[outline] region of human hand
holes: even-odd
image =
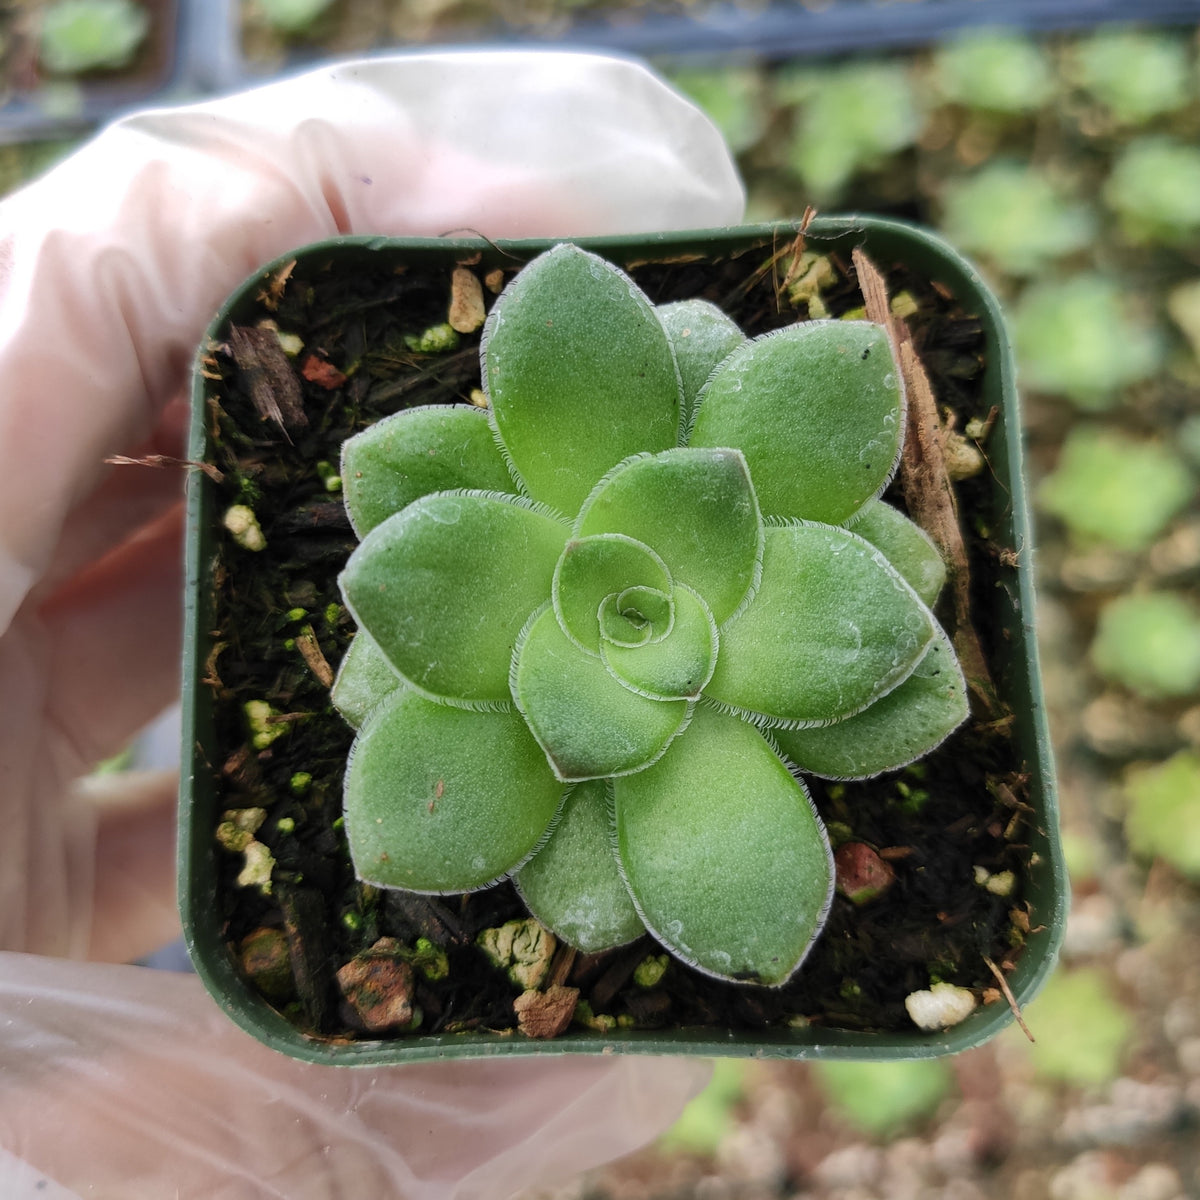
[[[178,471],[104,467],[109,456],[181,455],[185,380],[193,348],[224,295],[258,266],[298,244],[346,232],[434,235],[467,228],[494,237],[575,235],[728,224],[741,216],[742,190],[719,136],[697,112],[634,63],[584,55],[459,53],[347,63],[224,101],[141,114],[116,124],[42,180],[0,204],[0,693],[6,718],[0,734],[0,1013],[0,1151],[0,1195],[22,1196],[19,1172],[40,1172],[89,1196],[152,1197],[487,1196],[546,1183],[634,1148],[668,1123],[700,1078],[682,1062],[643,1059],[476,1062],[365,1072],[303,1066],[271,1053],[231,1026],[194,979],[119,966],[174,937],[173,776],[86,776],[178,694],[181,492]]]

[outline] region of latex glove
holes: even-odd
[[[160,775],[77,782],[96,761],[113,753],[177,694],[181,586],[179,472],[101,465],[108,455],[180,454],[183,388],[193,349],[221,298],[255,268],[296,245],[345,231],[435,235],[468,227],[490,236],[565,235],[721,225],[740,219],[743,194],[727,152],[709,122],[637,64],[594,56],[473,52],[408,56],[336,66],[223,101],[132,116],[109,129],[40,181],[0,204],[0,709],[0,986],[0,1196],[55,1196],[39,1173],[85,1196],[131,1200],[501,1195],[554,1180],[632,1149],[668,1125],[704,1073],[677,1060],[517,1060],[360,1071],[302,1066],[262,1048],[230,1024],[194,978],[40,956],[128,961],[178,931],[173,898],[173,780]]]

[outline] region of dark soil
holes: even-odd
[[[298,357],[246,352],[247,337],[213,346],[209,360],[212,463],[220,473],[218,514],[234,503],[254,508],[269,549],[252,553],[223,536],[216,574],[215,648],[208,663],[219,745],[213,754],[221,810],[263,809],[267,815],[255,835],[275,858],[269,891],[237,883],[243,856],[220,853],[219,917],[234,959],[247,935],[264,928],[286,931],[294,982],[272,991],[276,1004],[303,1031],[333,1037],[364,1036],[334,982],[337,969],[385,935],[407,945],[424,936],[448,953],[449,975],[416,984],[423,1032],[513,1028],[515,988],[472,944],[480,931],[526,913],[510,885],[462,897],[422,897],[376,890],[356,881],[340,826],[342,774],[353,733],[331,708],[320,657],[335,668],[355,631],[338,593],[335,577],[356,543],[337,495],[329,492],[317,463],[337,464],[342,440],[389,413],[416,404],[469,401],[479,384],[478,334],[463,336],[457,349],[436,356],[414,353],[404,340],[446,320],[450,268],[397,270],[387,261],[373,269],[300,268],[263,290],[260,312],[242,325],[268,321],[305,343]],[[638,962],[661,949],[650,939],[601,955],[576,958],[559,947],[558,974],[599,1012],[638,1028],[684,1025],[746,1030],[802,1020],[856,1031],[912,1029],[902,1005],[906,995],[940,978],[969,988],[988,1001],[1001,1003],[986,958],[1010,969],[1029,925],[1020,894],[1028,857],[1021,808],[1028,789],[1002,719],[974,720],[922,763],[873,781],[833,785],[810,780],[815,803],[837,841],[860,840],[881,851],[897,875],[887,896],[859,907],[838,895],[825,931],[793,983],[776,990],[719,983],[673,961],[661,983],[647,990],[630,981]],[[793,306],[779,285],[788,262],[765,245],[709,267],[689,262],[643,264],[630,272],[656,303],[698,295],[717,302],[752,335],[808,317],[806,300]],[[906,291],[918,302],[909,324],[941,405],[952,410],[957,429],[987,416],[980,394],[982,335],[977,321],[941,292],[882,263],[893,296]],[[988,595],[1014,574],[1007,557],[965,521],[975,593]],[[834,259],[835,278],[820,294],[834,316],[863,304],[850,263]],[[285,731],[265,749],[250,743],[244,704],[266,700]],[[998,896],[975,883],[975,867],[1017,874],[1013,894]],[[987,474],[958,488],[962,506],[987,489]],[[274,395],[289,428],[261,414]],[[984,648],[996,673],[996,647],[981,627]],[[300,400],[304,416],[287,418],[287,396]]]

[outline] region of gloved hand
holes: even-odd
[[[743,191],[721,139],[703,117],[635,63],[584,55],[467,52],[408,56],[335,66],[225,100],[132,116],[111,127],[43,179],[0,203],[0,632],[0,1031],[0,1194],[7,1200],[77,1194],[108,1200],[498,1196],[552,1182],[631,1150],[668,1125],[705,1073],[676,1059],[542,1059],[411,1066],[371,1072],[301,1065],[265,1049],[232,1026],[193,978],[119,966],[178,935],[173,892],[173,778],[162,773],[83,778],[96,762],[117,751],[178,693],[181,579],[181,472],[102,465],[111,455],[181,454],[185,379],[194,347],[223,296],[255,268],[298,244],[345,232],[435,235],[468,228],[491,237],[588,234],[721,225],[740,219]]]

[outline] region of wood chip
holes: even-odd
[[[230,349],[235,361],[242,372],[254,406],[262,419],[273,421],[287,434],[290,430],[304,428],[308,423],[304,410],[301,386],[274,332],[247,326],[232,326],[230,330]]]
[[[579,995],[579,989],[561,986],[551,986],[544,991],[528,990],[521,994],[513,1003],[521,1032],[530,1038],[545,1039],[557,1037],[568,1028],[573,1018]]]
[[[335,677],[334,672],[324,655],[311,625],[305,625],[295,639],[295,645],[311,672],[325,688],[331,688]]]
[[[955,498],[945,463],[943,430],[931,384],[915,350],[908,327],[891,313],[884,278],[860,247],[852,255],[868,318],[886,328],[903,377],[907,395],[907,422],[899,476],[901,490],[911,518],[932,537],[945,561],[952,598],[954,625],[950,635],[970,689],[988,717],[995,715],[998,709],[997,694],[970,614],[970,571]]]
[[[473,272],[463,267],[453,270],[451,286],[451,298],[448,316],[448,321],[452,328],[461,333],[471,333],[483,325],[486,318],[486,310],[484,305],[482,284]]]
[[[1024,1020],[1020,1008],[1001,968],[992,960],[986,956],[982,956],[984,962],[995,977],[1004,996],[1019,1026],[1031,1043],[1035,1043],[1036,1039]]]
[[[310,353],[305,358],[301,366],[301,374],[307,380],[327,390],[335,390],[347,382],[347,376],[327,360],[314,353]]]

